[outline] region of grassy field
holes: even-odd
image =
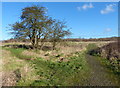
[[[2,72],[4,73],[3,76],[3,85],[6,86],[49,86],[80,86],[85,85],[85,81],[84,80],[88,79],[90,75],[91,69],[88,64],[85,56],[87,51],[88,50],[93,48],[93,46],[91,47],[86,47],[90,44],[96,44],[97,47],[100,47],[110,42],[67,42],[69,43],[60,44],[58,45],[56,50],[34,50],[21,48],[5,47],[2,48],[2,53],[3,67]],[[10,45],[15,44],[17,43],[5,43],[7,44],[3,44],[3,46],[6,45]],[[46,45],[51,45],[48,43],[46,43]],[[24,43],[19,43],[22,44]]]
[[[61,45],[61,49],[58,48],[58,50],[50,51],[52,50],[47,51],[37,50],[39,51],[33,50],[18,48],[17,49],[8,47],[3,48],[2,53],[3,51],[3,71],[7,74],[8,72],[12,72],[16,74],[14,75],[19,75],[18,78],[15,77],[14,79],[18,79],[18,82],[15,83],[13,79],[12,82],[13,80],[13,84],[10,85],[15,85],[36,86],[44,86],[48,85],[51,86],[62,85],[60,86],[67,85],[65,86],[72,85],[79,85],[83,82],[81,80],[86,78],[88,74],[89,68],[87,64],[84,56],[84,52],[85,46],[81,46],[82,45],[78,44],[76,45],[71,43],[70,46],[66,47],[65,47]],[[78,48],[80,46],[82,47]],[[64,83],[63,81],[64,79]]]

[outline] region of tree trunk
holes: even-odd
[[[56,43],[57,42],[53,41],[53,50],[55,50]]]
[[[35,39],[32,39],[31,43],[32,41],[32,47],[35,48]]]
[[[39,45],[39,39],[37,37],[36,44],[37,49]]]
[[[35,47],[37,50],[38,46],[38,39],[36,34],[35,36]]]
[[[36,30],[34,28],[32,38],[32,45],[34,49],[37,48],[38,48],[38,41],[37,43],[38,39],[36,34]]]

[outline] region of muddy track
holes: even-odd
[[[97,59],[98,58],[94,58],[96,57],[90,55],[86,55],[86,59],[91,69],[91,72],[89,78],[88,76],[88,80],[87,78],[84,83],[86,83],[83,85],[90,86],[120,86],[118,83],[120,83],[118,81],[112,73],[111,74],[109,70],[108,72],[108,69],[103,66]]]

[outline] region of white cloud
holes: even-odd
[[[105,31],[108,32],[112,31],[112,29],[110,28],[106,28]]]
[[[102,14],[107,14],[111,12],[112,12],[116,11],[114,10],[114,6],[116,6],[116,4],[110,4],[106,6],[107,7],[99,12]]]
[[[80,12],[81,8],[81,7],[77,7],[77,8]]]
[[[77,8],[79,11],[82,10],[86,10],[92,8],[94,8],[93,4],[91,3],[87,4],[85,4],[82,6],[77,7]]]

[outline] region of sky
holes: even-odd
[[[52,17],[56,19],[63,20],[65,20],[67,23],[68,28],[70,28],[70,30],[73,34],[69,37],[72,38],[98,38],[109,37],[118,36],[118,3],[116,2],[3,2],[2,5],[2,38],[0,38],[0,40],[5,40],[9,39],[13,37],[9,32],[10,27],[9,24],[13,24],[18,21],[20,21],[20,16],[23,8],[27,7],[28,6],[37,5],[46,7],[48,10],[47,14]]]

